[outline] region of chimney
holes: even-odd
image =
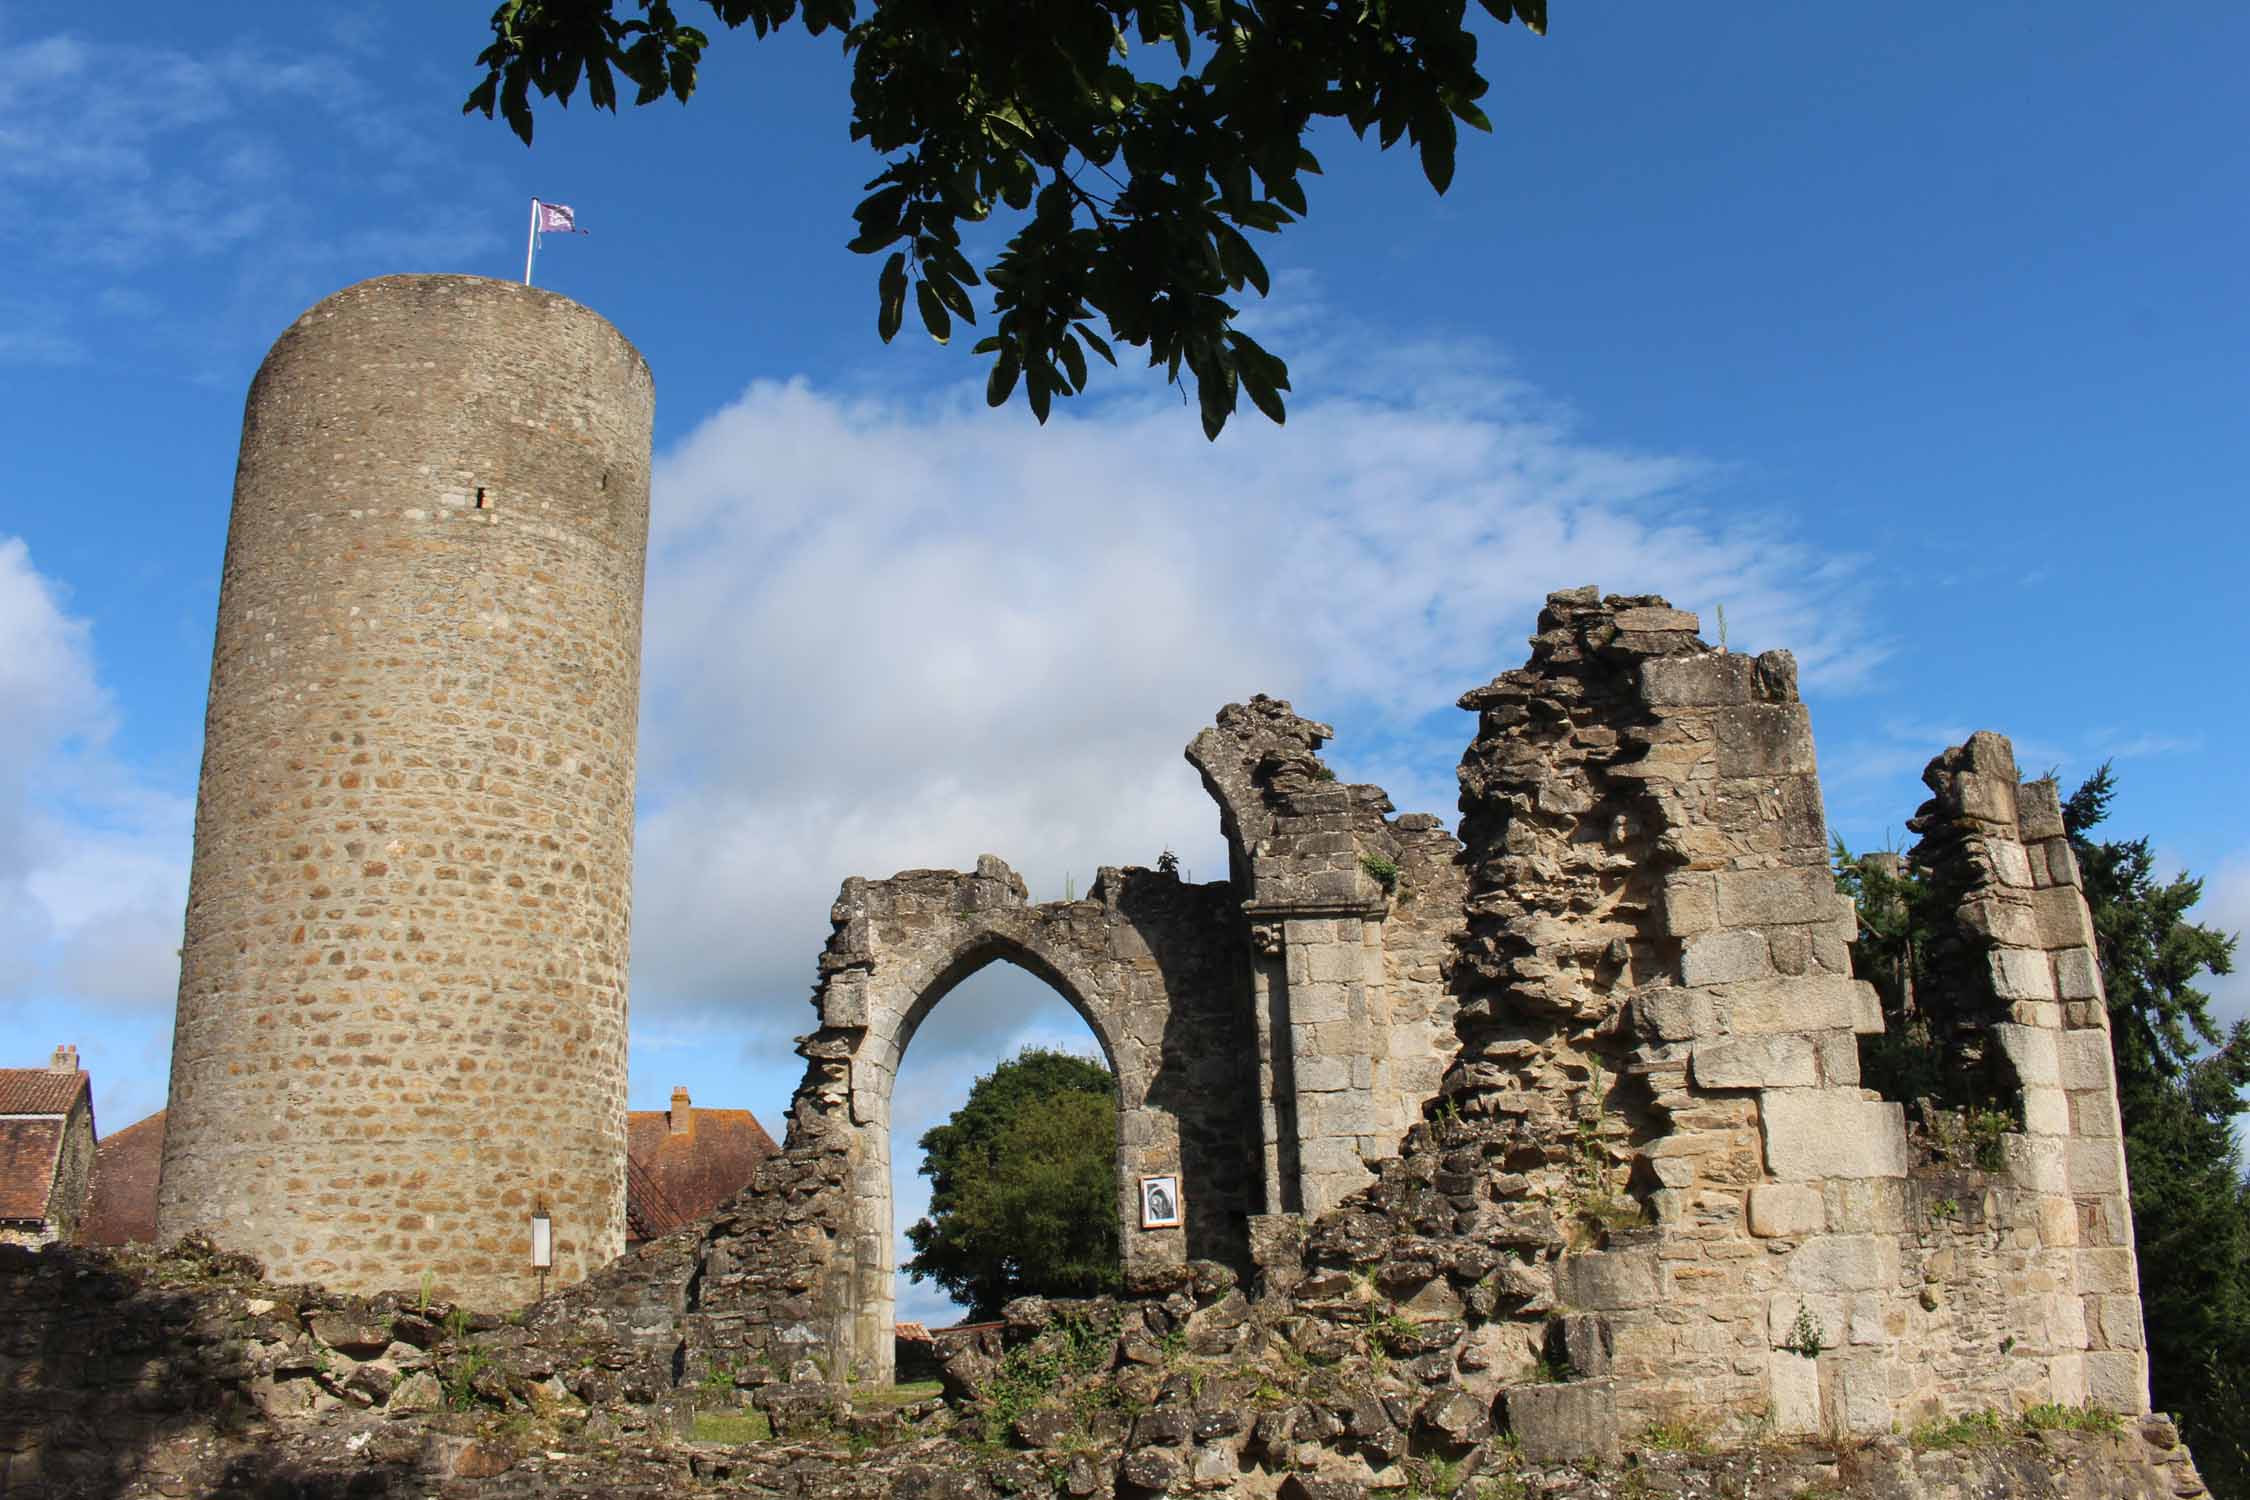
[[[78,1051],[74,1044],[67,1043],[58,1046],[54,1052],[49,1067],[49,1071],[74,1074],[80,1071]]]
[[[669,1129],[672,1134],[692,1134],[694,1117],[689,1091],[685,1086],[674,1086],[669,1114]]]

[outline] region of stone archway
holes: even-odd
[[[925,1017],[963,980],[994,962],[1011,962],[1048,983],[1087,1022],[1116,1076],[1120,1114],[1115,1182],[1126,1271],[1203,1257],[1242,1264],[1247,1250],[1247,1215],[1263,1201],[1248,1143],[1258,1140],[1255,1037],[1236,906],[1227,885],[1191,886],[1157,871],[1104,869],[1084,900],[1031,905],[1023,883],[1002,861],[987,855],[974,872],[910,871],[883,881],[847,880],[837,902],[818,1001],[824,1028],[808,1045],[831,1060],[826,1133],[845,1159],[843,1196],[823,1307],[829,1337],[863,1378],[889,1380],[893,1368],[896,1262],[892,1184],[891,1100],[900,1063]],[[1179,1177],[1185,1222],[1180,1228],[1140,1228],[1137,1185],[1144,1174]]]

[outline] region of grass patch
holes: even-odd
[[[2123,1419],[2120,1414],[2091,1403],[2081,1406],[2044,1402],[2025,1411],[2019,1421],[2026,1432],[2057,1431],[2072,1431],[2103,1435],[2115,1434],[2123,1428]]]
[[[1995,1410],[1985,1409],[1950,1418],[1937,1418],[1919,1424],[1908,1434],[1913,1447],[1919,1450],[1946,1449],[1979,1446],[2004,1440],[2013,1435],[2012,1425]]]
[[[699,1412],[694,1415],[693,1441],[737,1446],[770,1440],[772,1436],[770,1420],[764,1412]]]
[[[1711,1445],[1707,1433],[1695,1423],[1683,1419],[1650,1424],[1640,1436],[1640,1446],[1650,1450],[1696,1454],[1709,1453]]]

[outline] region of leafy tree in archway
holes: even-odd
[[[1321,171],[1303,140],[1319,118],[1339,119],[1388,148],[1402,138],[1416,148],[1427,180],[1442,194],[1452,181],[1458,126],[1490,131],[1466,0],[1260,0],[875,0],[803,0],[801,22],[812,35],[835,30],[853,61],[851,133],[886,159],[857,210],[852,250],[886,256],[878,281],[878,332],[887,342],[903,324],[910,290],[924,328],[941,342],[978,311],[968,287],[989,282],[997,330],[975,348],[992,359],[986,398],[997,407],[1020,386],[1036,418],[1087,384],[1088,354],[1116,363],[1107,337],[1141,349],[1176,382],[1183,363],[1196,382],[1204,431],[1215,438],[1242,396],[1280,423],[1287,366],[1235,326],[1229,294],[1268,290],[1268,271],[1244,232],[1273,234],[1308,210],[1302,176]],[[582,80],[594,107],[615,110],[621,77],[638,105],[693,92],[707,35],[680,20],[669,0],[504,0],[492,16],[494,39],[477,60],[487,71],[463,108],[501,116],[529,144],[534,92],[566,105]],[[707,0],[722,24],[765,35],[799,18],[799,0]],[[963,254],[961,225],[984,222],[1004,206],[1020,226],[980,273]],[[1545,32],[1547,0],[1478,0],[1490,17]]]
[[[932,1183],[930,1213],[906,1231],[915,1252],[904,1267],[917,1281],[932,1280],[969,1309],[972,1319],[994,1318],[1007,1301],[1023,1295],[1086,1296],[1116,1289],[1120,1282],[1115,1175],[1117,1112],[1115,1079],[1095,1060],[1029,1047],[978,1080],[961,1109],[920,1138],[925,1158],[920,1170]]]

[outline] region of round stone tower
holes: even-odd
[[[341,290],[300,317],[264,359],[247,401],[220,599],[176,1025],[157,1227],[166,1242],[195,1231],[262,1259],[270,1276],[360,1291],[421,1287],[482,1306],[512,1305],[534,1294],[533,1215],[551,1223],[552,1285],[576,1280],[622,1251],[625,1229],[626,992],[638,685],[653,391],[646,362],[607,321],[562,296],[508,282],[456,276],[394,276]]]

